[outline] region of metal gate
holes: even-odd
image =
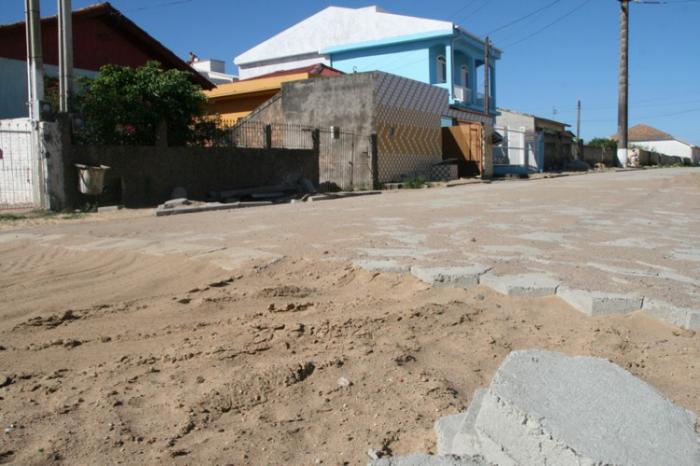
[[[14,119],[12,120],[0,120],[0,208],[24,208],[38,205],[35,198],[35,185],[37,177],[34,171],[35,166],[32,148],[31,123],[28,119]]]
[[[494,168],[498,171],[508,172],[505,167],[510,167],[514,169],[520,169],[524,172],[540,172],[543,168],[543,152],[541,149],[542,141],[541,135],[537,133],[526,131],[525,128],[498,127],[493,128],[502,135],[503,139],[502,143],[493,147],[493,160]]]
[[[319,130],[319,186],[322,191],[348,191],[354,188],[355,157],[357,146],[357,136],[353,133],[340,131],[340,128],[332,128],[328,130]]]

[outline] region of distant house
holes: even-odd
[[[495,174],[538,172],[560,168],[572,159],[572,147],[574,135],[567,129],[570,125],[564,123],[530,114],[506,109],[499,109],[495,128],[503,137],[502,143],[494,147],[494,170]]]
[[[347,73],[373,71],[382,71],[439,87],[447,91],[450,105],[454,111],[443,120],[446,125],[475,122],[491,125],[496,111],[496,64],[502,53],[496,48],[491,48],[489,67],[490,110],[484,113],[484,105],[485,49],[485,42],[452,22],[407,16],[390,13],[376,6],[355,9],[331,6],[294,25],[236,57],[234,61],[238,66],[242,80],[282,70],[318,64],[323,64]]]
[[[344,73],[322,64],[318,64],[300,68],[277,71],[268,74],[218,85],[215,89],[204,92],[208,99],[207,108],[207,113],[220,115],[225,123],[233,123],[247,116],[254,110],[280,91],[283,83],[318,77],[338,76]]]
[[[195,56],[188,62],[189,65],[207,79],[207,80],[216,85],[230,83],[238,80],[238,76],[227,74],[224,61],[215,59],[207,59],[201,60]]]
[[[207,89],[214,88],[213,84],[194,70],[190,66],[171,51],[108,3],[103,3],[73,11],[74,60],[75,76],[95,76],[101,66],[109,64],[138,67],[152,60],[160,62],[165,69],[176,69],[188,72],[192,75],[192,81]],[[15,118],[28,116],[28,108],[25,25],[23,21],[13,24],[0,26],[0,100],[0,118]],[[58,54],[57,17],[41,18],[43,57],[45,74],[49,76],[57,76]]]
[[[669,134],[658,129],[645,124],[639,124],[628,129],[628,141],[631,146],[638,146],[644,149],[662,154],[681,157],[694,164],[700,164],[700,147],[691,144],[676,138]],[[617,135],[612,137],[617,140]]]

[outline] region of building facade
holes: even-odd
[[[646,150],[666,155],[680,157],[690,164],[700,165],[700,147],[694,145],[678,139],[671,135],[658,129],[645,124],[639,124],[629,128],[628,139],[630,146],[637,146]]]
[[[370,189],[384,183],[394,182],[417,176],[429,178],[433,166],[442,162],[441,119],[449,105],[448,95],[445,89],[383,72],[365,72],[333,77],[317,78],[284,83],[280,93],[242,121],[243,125],[253,122],[268,124],[292,124],[319,130],[320,160],[320,183],[344,189]]]
[[[241,78],[248,78],[276,71],[322,63],[347,73],[377,71],[382,71],[445,89],[451,106],[465,113],[459,116],[470,121],[470,115],[482,115],[492,119],[496,112],[496,92],[497,62],[502,52],[491,46],[487,60],[484,41],[471,34],[455,23],[393,14],[374,6],[356,9],[336,7],[329,7],[278,34],[236,57],[235,62],[239,68]],[[484,112],[484,89],[488,89],[490,106],[488,112]],[[483,82],[488,75],[488,86]],[[488,59],[488,73],[485,63]]]

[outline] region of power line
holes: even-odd
[[[530,13],[518,18],[495,29],[486,34],[490,36],[517,23],[530,17],[558,3],[562,0],[554,0],[554,1],[535,10]]]
[[[190,0],[172,0],[174,1],[163,2],[151,5],[148,5],[140,7],[123,10],[122,11],[126,12],[141,11],[158,8],[162,7],[166,7],[176,5],[193,2]]]
[[[570,16],[590,3],[593,0],[586,0],[575,8],[539,29],[517,41],[511,43],[504,46],[503,49],[511,47],[517,44],[521,43],[542,32],[554,25]]]
[[[693,108],[676,112],[661,114],[650,115],[640,116],[635,117],[634,119],[639,120],[646,120],[680,115],[697,112],[700,112],[700,108]],[[613,121],[617,118],[602,118],[598,119],[581,120],[586,122],[609,121]]]

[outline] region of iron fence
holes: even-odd
[[[224,129],[228,134],[227,140],[233,146],[237,147],[254,148],[306,149],[314,149],[314,128],[307,126],[297,124],[285,123],[268,123],[257,121],[245,121],[228,128],[224,125]]]

